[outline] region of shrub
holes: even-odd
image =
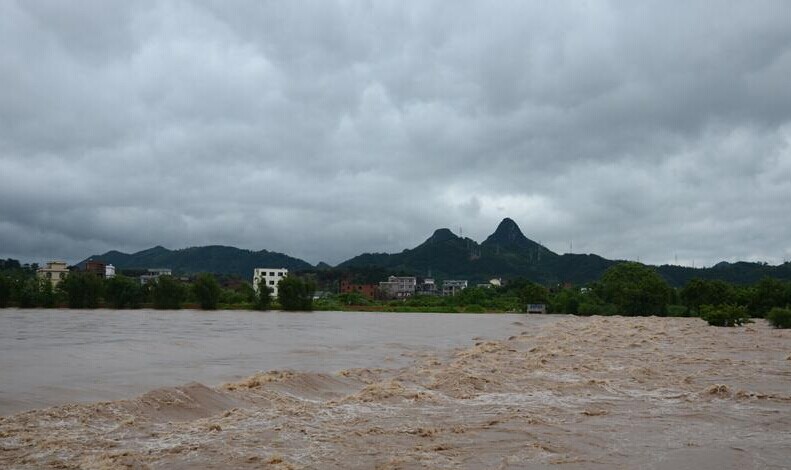
[[[667,316],[674,317],[687,317],[691,316],[691,312],[689,308],[683,305],[669,305],[667,308]]]
[[[743,324],[752,322],[745,306],[725,305],[715,306],[709,305],[700,306],[701,318],[708,322],[709,325],[723,327],[727,327],[742,326]]]
[[[485,313],[486,311],[484,307],[480,305],[475,304],[471,304],[471,305],[466,306],[464,310],[467,313]]]
[[[585,316],[596,315],[609,316],[618,314],[618,309],[616,306],[609,304],[599,304],[587,302],[579,304],[578,315]]]
[[[791,328],[791,308],[785,308],[773,307],[768,313],[766,317],[770,324],[776,328]]]
[[[213,275],[206,273],[198,275],[192,286],[193,292],[200,305],[203,310],[216,310],[217,306],[222,290]]]

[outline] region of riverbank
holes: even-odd
[[[570,317],[532,329],[511,321],[509,336],[499,340],[482,340],[468,348],[423,350],[402,368],[364,367],[329,373],[281,371],[258,374],[214,388],[196,384],[157,390],[134,399],[84,405],[68,405],[0,418],[0,465],[18,468],[50,466],[93,468],[147,467],[324,468],[690,468],[783,468],[791,458],[791,330],[773,330],[762,321],[742,328],[711,328],[699,319],[679,318]]]

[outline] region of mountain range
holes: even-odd
[[[219,274],[233,274],[250,279],[255,267],[285,267],[292,271],[321,270],[333,269],[350,270],[375,267],[392,272],[400,272],[441,279],[465,279],[475,282],[484,281],[494,277],[509,278],[521,277],[545,284],[569,282],[578,285],[597,280],[606,269],[621,261],[607,259],[594,254],[558,254],[526,237],[513,219],[505,218],[488,238],[480,244],[469,238],[458,236],[445,228],[436,230],[426,241],[414,248],[397,253],[365,253],[343,262],[333,268],[324,263],[314,266],[303,260],[280,253],[265,250],[253,251],[218,245],[171,250],[159,246],[131,254],[112,251],[85,259],[97,259],[115,265],[118,269],[170,268],[176,273],[212,272]],[[673,286],[681,286],[692,278],[719,279],[736,283],[752,283],[765,276],[791,280],[791,263],[773,266],[762,263],[743,262],[731,263],[723,262],[709,268],[694,268],[671,265],[656,266],[657,271]]]

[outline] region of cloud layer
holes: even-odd
[[[787,1],[735,2],[567,2],[256,2],[57,2],[22,0],[0,3],[0,256],[40,262],[53,257],[72,261],[110,249],[134,251],[158,244],[173,248],[214,243],[279,251],[310,260],[336,263],[364,251],[399,251],[423,241],[437,227],[448,227],[482,241],[505,215],[515,219],[527,235],[556,251],[594,252],[609,257],[698,265],[740,259],[781,262],[791,254],[791,86],[791,6]]]

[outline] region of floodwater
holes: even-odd
[[[120,326],[80,335],[90,354],[79,353],[80,346],[69,346],[27,360],[30,367],[63,351],[91,358],[105,372],[126,361],[126,379],[173,374],[176,382],[182,378],[179,368],[187,364],[192,379],[206,371],[196,364],[217,359],[221,367],[206,375],[217,379],[236,355],[261,372],[214,387],[216,380],[161,387],[133,398],[86,404],[68,404],[0,417],[0,468],[256,468],[409,469],[413,468],[714,469],[791,469],[791,330],[774,330],[761,320],[741,328],[716,328],[692,318],[556,317],[552,316],[369,314],[272,314],[228,313],[229,318],[203,327],[183,323],[207,321],[225,313],[178,312],[185,320],[157,313],[170,328],[144,318],[117,319],[129,312],[104,312]],[[181,327],[186,338],[211,344],[205,357],[182,352],[177,337]],[[65,314],[64,325],[43,327],[65,342],[63,328],[74,322],[68,312],[42,313],[54,323]],[[17,377],[28,377],[4,357],[1,367],[4,391],[8,369]],[[14,325],[19,339],[33,332],[19,333],[18,311],[2,325]],[[3,327],[2,355],[14,348]],[[270,338],[270,349],[252,347],[258,337]],[[66,373],[57,375],[73,390],[80,389]],[[273,317],[234,327],[236,319]],[[73,372],[76,368],[64,357],[58,361]],[[262,352],[276,359],[271,371]],[[113,345],[103,345],[115,337],[128,338]],[[134,354],[122,353],[140,340]],[[174,361],[150,359],[164,354]],[[298,343],[288,341],[296,336],[307,338]],[[138,330],[131,336],[121,325]],[[104,354],[113,364],[102,366]],[[95,321],[103,312],[91,312]]]
[[[472,337],[495,338],[506,336],[511,323],[525,315],[477,315],[332,312],[296,313],[235,311],[84,310],[24,310],[0,309],[0,415],[70,402],[89,402],[132,397],[158,387],[181,385],[193,381],[215,385],[239,379],[257,371],[288,369],[319,372],[332,372],[355,367],[394,367],[406,364],[410,357],[422,351],[472,345]],[[538,325],[553,321],[553,317],[533,317],[530,324]]]

